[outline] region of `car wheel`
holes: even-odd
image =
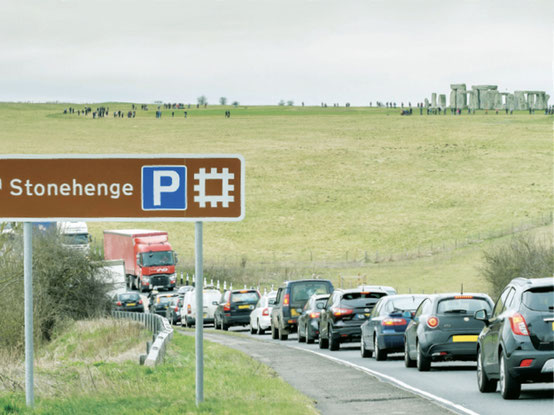
[[[283,328],[280,324],[279,329],[279,340],[284,341],[288,340],[288,334],[284,334],[283,332],[284,332]]]
[[[214,317],[214,326],[215,330],[219,330],[217,317],[215,315]]]
[[[516,399],[519,397],[521,389],[521,383],[516,380],[509,372],[506,360],[503,354],[500,350],[500,390],[501,394],[504,399]]]
[[[319,348],[322,349],[327,349],[329,346],[329,340],[327,338],[323,338],[320,334],[319,343]]]
[[[363,358],[367,358],[372,356],[372,352],[366,349],[365,343],[363,335],[362,335],[360,343],[360,347],[361,357]]]
[[[418,371],[429,371],[430,369],[431,364],[430,359],[423,355],[423,352],[418,341],[416,346],[417,352],[417,359],[416,363]]]
[[[416,365],[416,361],[410,357],[409,352],[408,343],[407,345],[407,341],[405,338],[404,351],[404,359],[405,367],[410,368],[415,367]]]
[[[485,372],[483,365],[482,358],[483,353],[481,349],[477,352],[477,379],[478,385],[480,392],[484,393],[489,392],[495,392],[497,387],[497,380],[490,380]]]
[[[221,329],[224,331],[228,331],[229,327],[229,326],[222,321],[221,324]]]
[[[374,356],[377,361],[379,361],[386,360],[387,356],[387,352],[379,348],[379,346],[378,337],[376,333],[374,336]]]
[[[271,333],[272,339],[276,339],[275,340],[279,338],[279,333],[277,328],[272,324],[271,327]]]
[[[257,320],[257,334],[259,335],[263,335],[265,331],[261,328],[259,320]]]
[[[328,332],[329,334],[329,349],[333,351],[335,351],[339,350],[340,346],[339,338],[334,335],[332,328],[332,326],[329,326]]]
[[[310,333],[310,331],[309,326],[306,330],[306,343],[309,344],[313,344],[315,342],[315,338]]]
[[[250,334],[253,335],[257,332],[256,331],[252,325],[251,323],[250,326]]]
[[[302,336],[301,334],[300,325],[298,327],[298,331],[297,338],[299,343],[307,341],[306,340],[306,336]]]

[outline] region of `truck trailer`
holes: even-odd
[[[168,233],[163,231],[132,229],[127,230],[104,230],[104,256],[106,260],[123,259],[125,266],[125,272],[129,289],[136,289],[141,292],[150,291],[155,287],[172,291],[175,287],[176,281],[175,266],[177,262],[177,257],[168,241]]]

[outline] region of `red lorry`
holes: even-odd
[[[127,230],[104,230],[104,255],[106,260],[123,259],[125,264],[125,271],[127,279],[127,284],[130,289],[137,289],[141,292],[151,290],[155,287],[165,288],[170,291],[174,289],[176,282],[175,265],[177,261],[177,257],[168,241],[168,232],[160,231],[134,229]]]

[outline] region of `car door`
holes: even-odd
[[[338,293],[334,292],[329,298],[325,306],[320,315],[320,336],[324,338],[328,338],[328,326],[329,314]]]
[[[373,335],[376,330],[377,324],[381,320],[380,316],[385,300],[381,298],[372,310],[368,320],[362,327],[362,334],[364,337],[364,341],[367,348],[373,350],[374,345],[373,342]]]
[[[282,287],[278,289],[275,300],[274,305],[271,312],[271,326],[275,327],[276,329],[278,326],[279,316],[281,309],[281,305],[283,288]]]
[[[411,358],[414,358],[415,354],[416,346],[416,341],[418,325],[425,308],[429,308],[431,303],[430,299],[425,299],[419,306],[415,313],[414,318],[410,322],[407,327],[405,333],[406,344]]]
[[[511,298],[515,293],[515,289],[509,285],[501,294],[494,308],[489,322],[489,326],[485,328],[486,331],[483,336],[482,340],[482,344],[484,356],[484,360],[483,364],[487,372],[491,374],[499,374],[499,359],[497,351],[498,347],[499,335],[502,328],[505,317],[506,303],[509,297]]]

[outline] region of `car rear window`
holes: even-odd
[[[342,297],[341,303],[350,305],[351,306],[365,306],[371,303],[376,303],[378,299],[382,297],[387,295],[386,293],[372,292],[354,292],[350,293],[345,293]],[[367,301],[372,300],[374,301]]]
[[[442,314],[472,314],[476,311],[484,309],[490,314],[491,307],[488,301],[482,298],[474,297],[476,298],[449,298],[441,300],[438,304],[437,313]]]
[[[157,302],[163,304],[169,303],[171,298],[172,297],[167,297],[163,296],[165,297],[158,297],[158,298]]]
[[[119,299],[123,301],[133,300],[137,300],[141,297],[138,294],[134,293],[130,293],[128,294],[120,294]]]
[[[329,294],[332,289],[329,283],[323,282],[314,281],[312,282],[297,282],[291,285],[291,303],[305,303],[312,295],[317,294]]]
[[[523,293],[522,300],[525,306],[532,310],[537,311],[554,311],[554,285],[549,287],[542,287],[529,290]]]
[[[411,297],[407,297],[392,299],[385,304],[385,310],[387,313],[391,313],[395,311],[415,311],[421,303],[425,297],[417,296],[413,296]]]
[[[232,293],[231,296],[231,302],[235,303],[238,302],[243,302],[256,303],[259,299],[258,293],[255,291],[248,291],[244,292],[240,292]]]

